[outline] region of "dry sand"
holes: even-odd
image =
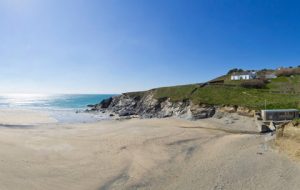
[[[290,160],[285,156],[277,153],[271,149],[266,141],[270,137],[263,135],[257,134],[249,119],[235,118],[231,121],[216,119],[212,118],[195,122],[172,119],[163,119],[141,120],[137,119],[124,121],[106,121],[90,124],[74,124],[70,125],[62,124],[41,125],[29,127],[0,127],[0,190],[55,190],[59,189],[68,190],[141,189],[155,189],[172,190],[193,189],[197,190],[204,189],[300,189],[300,171],[299,164]]]
[[[287,124],[276,131],[276,139],[275,144],[279,151],[284,153],[288,155],[292,159],[300,162],[300,125],[295,125],[295,127],[293,123],[289,123]]]

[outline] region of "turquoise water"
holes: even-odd
[[[114,95],[106,94],[66,94],[60,95],[38,94],[6,94],[4,95],[0,95],[0,108],[9,108],[32,109],[36,109],[59,110],[75,110],[86,109],[88,104],[96,104],[105,99]]]
[[[104,99],[108,98],[115,95],[103,94],[67,94],[60,95],[38,94],[7,94],[3,95],[0,95],[0,109],[11,109],[32,110],[36,110],[46,112],[60,123],[82,123],[93,122],[105,119],[110,119],[107,115],[100,113],[86,113],[84,112],[89,104],[96,104],[100,102]]]

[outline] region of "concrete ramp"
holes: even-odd
[[[269,130],[269,128],[263,123],[259,114],[260,113],[256,113],[254,116],[255,121],[257,128],[260,133],[268,132]]]

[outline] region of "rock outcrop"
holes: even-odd
[[[280,151],[285,153],[293,159],[300,161],[300,121],[299,119],[293,121],[282,124],[279,128],[276,129],[276,135],[275,144],[279,150]]]
[[[236,113],[247,116],[250,116],[255,112],[249,109],[235,106],[218,106],[202,104],[194,104],[188,99],[180,101],[175,102],[171,101],[169,97],[156,99],[151,91],[147,91],[146,93],[126,93],[121,95],[106,99],[99,103],[91,107],[89,111],[97,111],[110,113],[111,115],[115,115],[128,118],[134,117],[147,118],[159,118],[174,117],[190,119],[199,119],[208,118],[214,116],[216,112],[221,112]]]

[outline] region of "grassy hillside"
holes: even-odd
[[[284,91],[291,92],[295,92],[300,93],[300,75],[293,75],[295,76],[285,77],[279,77],[275,79],[272,79],[270,83],[266,87],[272,90]]]
[[[265,108],[265,101],[266,101],[268,109],[279,108],[295,108],[300,109],[300,75],[298,75],[287,77],[280,77],[271,80],[267,83],[266,87],[262,89],[244,88],[240,86],[241,81],[231,81],[228,75],[220,77],[216,80],[223,79],[225,84],[213,85],[214,84],[204,86],[200,84],[195,84],[179,86],[168,87],[158,88],[152,90],[154,94],[155,98],[164,98],[169,97],[173,101],[179,101],[189,99],[196,104],[200,104],[227,105],[234,105],[243,106],[255,109],[261,109]]]

